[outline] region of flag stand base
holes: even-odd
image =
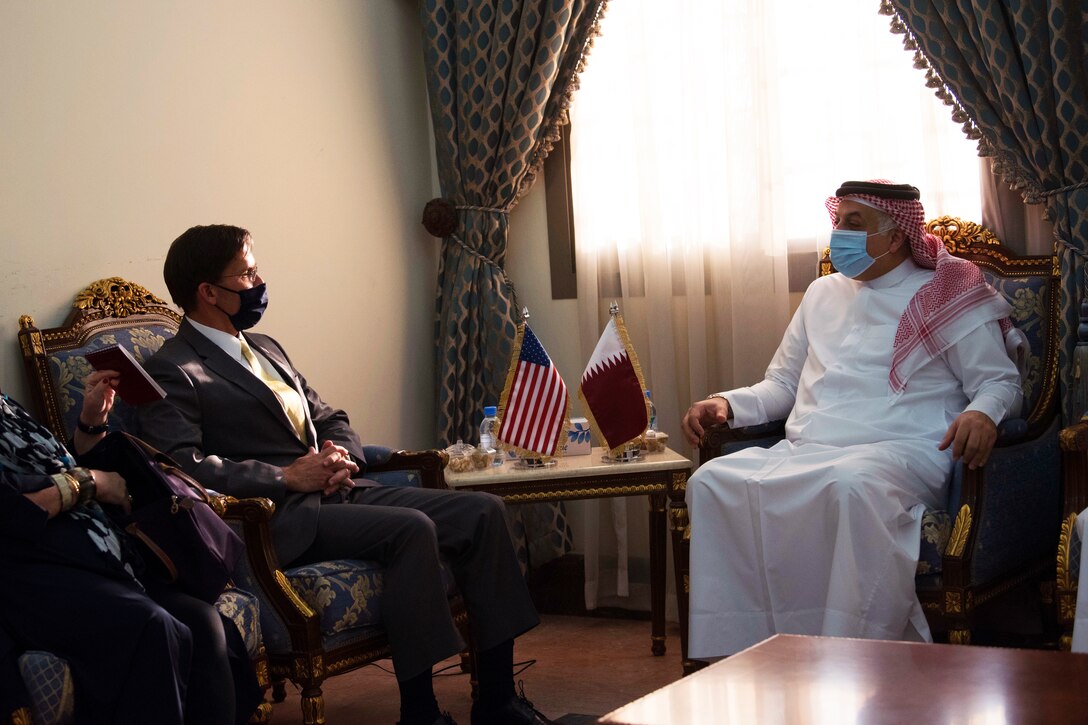
[[[518,457],[514,463],[514,468],[519,469],[531,469],[548,468],[557,465],[556,459],[552,458],[532,458]]]
[[[615,456],[607,453],[601,457],[603,461],[609,463],[628,463],[635,462],[641,459],[642,453],[640,441],[626,443],[621,453]]]

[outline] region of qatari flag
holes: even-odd
[[[648,423],[648,407],[640,368],[620,315],[612,316],[599,341],[581,379],[579,397],[583,400],[593,427],[610,451],[615,452],[627,443],[640,437],[646,430]]]

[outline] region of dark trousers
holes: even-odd
[[[261,696],[251,670],[233,671],[228,661],[228,635],[234,634],[232,644],[241,645],[241,638],[211,605],[168,587],[151,587],[150,594],[140,590],[135,583],[78,568],[46,563],[5,562],[0,568],[7,588],[0,605],[0,624],[19,650],[46,650],[68,661],[73,677],[77,721],[92,723],[188,725],[233,725],[236,721],[236,678],[247,718]]]
[[[476,647],[483,650],[512,639],[540,622],[532,603],[511,542],[502,501],[491,494],[389,486],[359,486],[346,496],[327,497],[321,506],[315,541],[291,566],[331,559],[356,558],[376,561],[385,567],[382,606],[385,627],[392,647],[394,667],[399,680],[406,680],[429,670],[433,664],[460,651],[464,646],[453,622],[441,572],[441,561],[449,563],[468,609]]]
[[[74,682],[77,720],[81,722],[182,724],[194,638],[190,629],[129,582],[76,568],[40,564],[4,566],[6,594],[0,613],[5,629],[21,650],[44,650],[68,661]]]

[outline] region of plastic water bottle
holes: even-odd
[[[644,392],[649,403],[649,421],[647,431],[652,432],[656,434],[658,430],[656,420],[656,408],[652,400],[650,389]]]
[[[498,431],[497,406],[484,406],[484,417],[480,425],[480,448],[491,456],[491,465],[495,466],[499,466],[503,464],[504,458],[496,449],[496,436]]]

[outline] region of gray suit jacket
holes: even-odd
[[[166,399],[140,408],[141,437],[176,459],[183,469],[207,487],[237,497],[267,497],[277,504],[271,528],[280,563],[287,564],[308,548],[315,535],[321,492],[299,493],[286,490],[283,468],[307,452],[309,444],[318,449],[326,439],[345,447],[359,465],[361,477],[366,466],[362,445],[345,412],[328,406],[295,369],[281,346],[269,336],[244,333],[247,342],[266,357],[306,400],[309,441],[302,443],[274,393],[249,371],[191,325],[186,318],[173,338],[145,363],[145,370],[167,391]]]

